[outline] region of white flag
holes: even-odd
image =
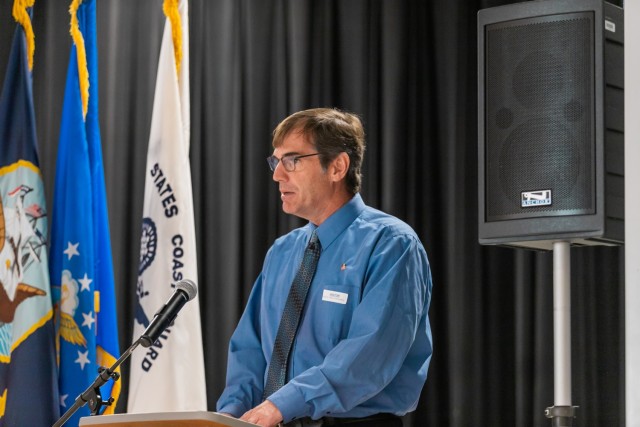
[[[186,279],[197,281],[196,248],[189,152],[190,133],[188,4],[186,0],[165,0],[164,10],[167,15],[159,61],[147,161],[139,273],[137,287],[137,300],[133,337],[138,339],[155,314],[168,300],[173,293],[175,282]],[[128,403],[128,412],[133,413],[207,409],[203,352],[199,305],[197,297],[185,305],[178,315],[173,326],[169,327],[150,348],[140,346],[132,353]]]

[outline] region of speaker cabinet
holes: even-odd
[[[526,2],[480,10],[478,16],[479,242],[551,250],[553,241],[570,241],[572,245],[616,245],[624,242],[624,29],[623,10],[606,2],[594,0],[544,0]]]

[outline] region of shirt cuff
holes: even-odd
[[[216,410],[220,413],[225,413],[233,415],[236,418],[240,418],[246,411],[244,410],[244,406],[240,404],[228,404]]]
[[[290,384],[287,384],[271,395],[269,396],[268,400],[272,402],[280,411],[283,417],[283,422],[286,423],[294,419],[310,416],[311,412],[309,406],[298,389]]]

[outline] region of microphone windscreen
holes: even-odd
[[[189,301],[193,299],[197,294],[197,286],[193,281],[186,279],[176,283],[176,288],[179,289],[183,290],[187,295]]]

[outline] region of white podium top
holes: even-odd
[[[200,411],[188,411],[182,412],[179,411],[175,412],[150,413],[132,414],[121,414],[81,417],[79,426],[103,426],[126,427],[228,427],[251,427],[257,425],[214,412]]]

